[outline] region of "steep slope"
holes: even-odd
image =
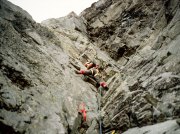
[[[109,132],[114,129],[119,133],[132,127],[153,124],[170,119],[179,118],[180,104],[179,96],[180,94],[180,47],[179,43],[180,39],[180,7],[179,9],[180,2],[177,0],[169,0],[165,1],[159,0],[135,0],[131,1],[129,0],[125,1],[111,0],[101,0],[92,5],[92,6],[81,13],[81,17],[85,20],[89,37],[92,41],[96,42],[101,49],[107,51],[112,58],[115,59],[121,68],[120,69],[120,73],[115,74],[113,78],[109,82],[110,89],[106,94],[103,101],[104,102],[103,109],[103,122],[105,131]]]
[[[75,69],[72,63],[73,61],[83,67],[82,63],[74,60],[73,56],[77,57],[81,53],[71,46],[75,43],[70,38],[62,34],[62,38],[58,37],[51,31],[47,28],[36,23],[29,14],[18,7],[4,0],[0,0],[0,133],[6,134],[13,133],[30,133],[34,134],[41,133],[55,134],[56,133],[62,134],[69,133],[77,133],[78,129],[82,129],[84,131],[78,123],[80,119],[78,115],[78,111],[80,103],[85,103],[88,111],[87,116],[87,126],[90,126],[92,120],[96,120],[97,116],[97,108],[96,89],[91,85],[82,81],[81,77],[74,74]]]
[[[56,133],[61,134],[95,134],[99,133],[99,116],[101,114],[103,133],[110,134],[114,129],[116,133],[135,134],[148,134],[171,133],[178,134],[180,130],[177,119],[179,118],[180,106],[180,52],[180,47],[179,43],[180,39],[180,12],[178,0],[169,0],[165,1],[161,0],[135,0],[131,1],[107,0],[100,0],[84,11],[78,16],[72,12],[67,16],[55,19],[49,19],[44,21],[40,24],[36,23],[27,12],[5,0],[0,0],[0,133],[6,134],[13,133],[43,133],[52,134]],[[98,104],[98,96],[97,89],[89,83],[83,81],[80,75],[75,75],[74,70],[78,68],[84,68],[83,63],[90,59],[91,60],[95,59],[104,70],[102,76],[109,86],[109,90],[102,99],[101,113],[99,113]],[[79,107],[83,102],[87,111],[87,123],[81,122],[81,117],[78,113]],[[157,130],[158,127],[165,128]],[[127,130],[133,127],[137,128]]]

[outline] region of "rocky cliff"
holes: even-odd
[[[120,73],[115,74],[112,78],[108,80],[110,89],[104,98],[103,110],[104,114],[103,122],[105,129],[110,130],[114,129],[123,131],[131,127],[149,125],[169,119],[178,118],[180,107],[179,99],[180,63],[179,65],[180,58],[179,53],[180,47],[179,43],[180,39],[180,17],[179,0],[173,0],[164,1],[160,0],[132,0],[123,1],[113,0],[100,0],[80,14],[87,21],[87,31],[90,39],[95,42],[103,50],[107,51],[112,58],[117,61],[117,65],[121,66]]]
[[[28,133],[37,134],[41,133],[50,134],[71,134],[94,134],[99,133],[99,116],[102,120],[102,132],[107,134],[112,132],[128,134],[158,134],[162,133],[171,134],[176,134],[180,133],[179,120],[180,106],[180,44],[180,2],[177,0],[132,0],[125,1],[121,0],[100,0],[85,10],[78,16],[73,12],[65,17],[54,19],[45,20],[40,24],[36,23],[27,12],[5,0],[0,0],[0,133],[6,134],[13,133]],[[102,76],[108,85],[109,89],[101,100],[101,111],[99,111],[98,105],[99,95],[96,88],[91,84],[82,80],[81,76],[74,73],[77,68],[84,68],[83,63],[90,59],[95,59],[103,69]],[[83,103],[87,111],[87,121],[82,123],[81,116],[78,112]]]
[[[74,46],[76,37],[75,35],[67,34],[62,31],[61,36],[63,37],[58,37],[49,29],[35,22],[29,14],[18,7],[4,0],[0,0],[0,133],[30,133],[34,134],[43,133],[57,133],[62,134],[79,131],[78,120],[78,111],[80,103],[85,103],[88,110],[89,110],[87,120],[89,125],[97,116],[97,102],[95,88],[87,83],[83,82],[80,76],[76,76],[74,73],[74,67],[72,62],[79,62],[74,58],[81,54]],[[83,66],[82,64],[78,64]]]

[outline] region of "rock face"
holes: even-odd
[[[43,21],[42,20],[42,24],[46,25],[47,26],[53,28],[51,29],[56,29],[61,28],[61,30],[63,29],[76,30],[80,32],[87,33],[86,29],[86,25],[85,25],[83,20],[73,12],[72,12],[67,15],[67,16],[56,19],[50,19]]]
[[[84,11],[78,16],[72,12],[68,16],[55,19],[49,19],[44,21],[40,24],[36,23],[27,12],[5,0],[0,0],[0,133],[6,134],[13,133],[25,133],[34,134],[38,133],[57,134],[95,134],[99,133],[99,118],[101,115],[103,133],[110,134],[114,129],[116,133],[133,134],[139,134],[179,133],[180,129],[179,125],[172,119],[178,119],[180,111],[180,45],[180,9],[178,0],[169,0],[165,1],[161,0],[128,0],[124,1],[114,0],[100,0]],[[95,59],[104,70],[101,74],[103,78],[107,82],[109,89],[101,100],[101,112],[98,107],[99,95],[96,88],[92,85],[82,80],[81,76],[74,73],[74,69],[84,68],[83,63],[89,59],[91,60]],[[87,113],[87,120],[84,124],[81,119],[81,115],[77,113],[84,102]],[[156,130],[158,126],[166,129]],[[158,125],[151,126],[153,123]],[[137,128],[127,130],[133,127]]]
[[[104,97],[103,104],[103,122],[105,131],[108,132],[114,129],[118,132],[121,132],[131,127],[148,125],[163,121],[165,120],[179,117],[180,106],[179,99],[180,87],[179,83],[180,79],[180,57],[179,53],[180,47],[179,43],[180,39],[180,11],[179,6],[180,4],[178,0],[170,0],[166,1],[158,0],[152,0],[148,1],[144,0],[125,1],[111,0],[100,0],[80,14],[87,22],[87,33],[89,34],[89,38],[95,42],[103,50],[107,51],[112,58],[116,60],[118,65],[121,66],[118,73],[117,73],[110,79],[108,81],[110,89]]]
[[[163,29],[170,23],[177,12],[178,8],[179,0],[170,0],[166,1],[158,0],[148,0],[150,1],[142,0],[129,0],[125,1],[109,0],[101,0],[96,3],[90,8],[80,14],[87,20],[88,25],[87,29],[89,34],[89,37],[93,40],[98,42],[99,47],[104,50],[110,53],[111,57],[117,60],[124,56],[129,56],[135,53],[137,48],[139,49],[143,46],[148,45],[152,46],[157,49],[162,45],[157,45],[158,41],[156,41],[156,46],[154,42],[153,42]],[[173,36],[175,36],[178,34],[177,30]],[[165,41],[159,38],[159,42]]]
[[[130,129],[126,132],[122,133],[125,134],[145,134],[143,133],[150,134],[154,134],[154,133],[158,134],[162,133],[169,134],[179,134],[180,132],[179,126],[178,125],[175,120],[170,120],[172,121],[168,121],[154,125],[144,127],[140,128],[136,128]]]
[[[95,120],[97,116],[97,102],[95,88],[87,83],[82,81],[81,77],[74,74],[75,69],[71,62],[77,62],[73,60],[74,53],[76,57],[81,53],[76,49],[71,46],[75,43],[68,37],[62,34],[62,38],[58,37],[49,29],[36,23],[29,14],[18,7],[4,0],[0,0],[0,75],[0,133],[6,134],[13,133],[27,133],[36,134],[41,133],[56,134],[75,133],[81,129],[81,124],[77,124],[79,106],[82,102],[86,104],[87,116],[87,122],[90,127],[91,121]],[[66,44],[67,49],[65,48],[64,44]],[[68,54],[72,51],[72,55]],[[81,62],[79,65],[83,66]]]

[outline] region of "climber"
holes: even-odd
[[[97,83],[98,84],[97,87],[101,87],[106,90],[108,89],[107,85],[104,81],[103,83],[102,81],[99,74],[99,65],[94,66],[96,67],[91,67],[91,69],[87,70],[82,70],[78,71],[80,70],[75,70],[75,73],[78,74],[83,74],[84,76],[88,76],[94,79]]]
[[[87,112],[85,108],[85,104],[83,103],[79,106],[81,107],[78,112],[81,114],[82,114],[83,120],[85,123],[86,119],[86,114]]]

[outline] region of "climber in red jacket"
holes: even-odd
[[[90,66],[93,64],[87,64],[88,69],[86,70],[82,70],[78,71],[80,70],[75,70],[76,75],[77,74],[81,74],[89,76],[93,76],[94,80],[98,83],[99,86],[98,87],[100,86],[106,89],[108,88],[106,83],[102,81],[100,76],[99,73],[99,65],[97,65],[94,67]]]
[[[82,113],[83,121],[86,122],[86,118],[87,114],[86,115],[87,112],[85,108],[85,104],[83,102],[79,107],[78,113],[79,112],[81,115]]]

